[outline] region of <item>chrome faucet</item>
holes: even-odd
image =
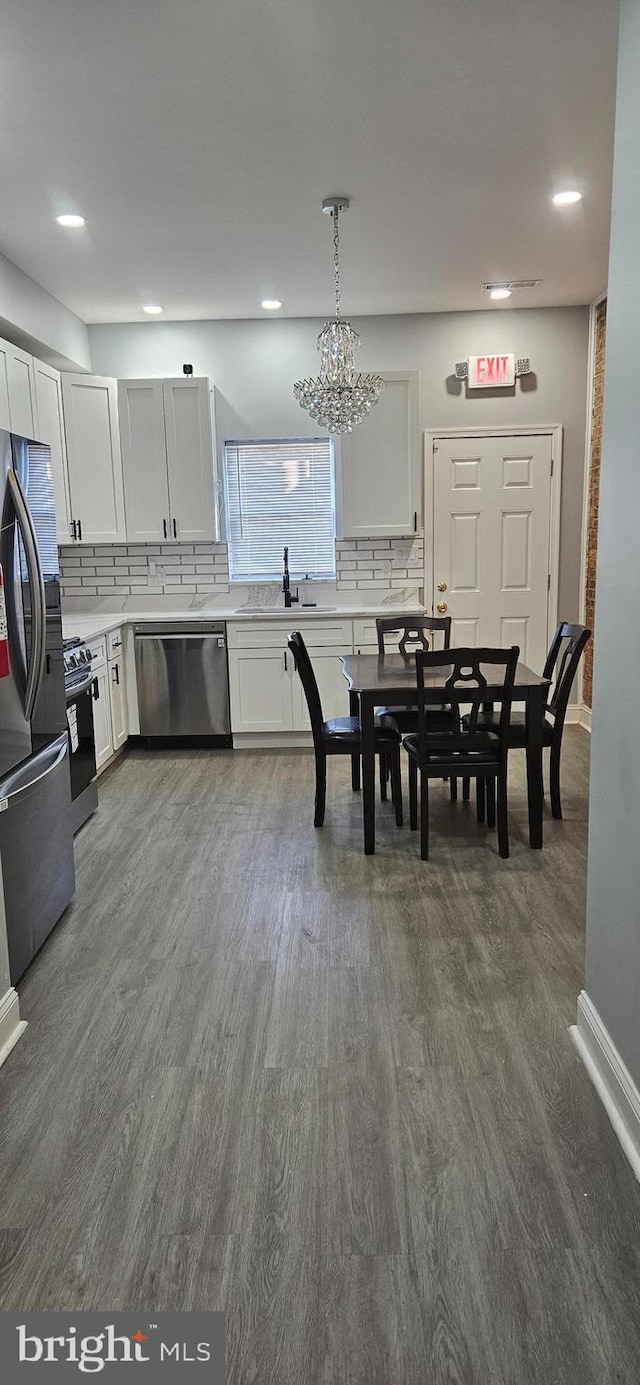
[[[282,588],[284,595],[285,608],[289,609],[294,604],[299,602],[299,592],[296,587],[296,595],[292,597],[290,589],[290,579],[288,563],[288,546],[284,547],[284,560]]]

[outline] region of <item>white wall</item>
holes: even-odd
[[[640,0],[622,0],[607,331],[596,598],[586,973],[586,990],[635,1081],[640,1087],[640,735],[638,731],[640,568],[638,529],[640,513],[640,390],[638,384],[638,359],[640,352],[640,258],[638,254],[638,229],[640,225],[640,164],[637,156],[640,127]]]
[[[420,370],[422,427],[562,423],[566,429],[561,523],[560,610],[564,618],[577,619],[580,609],[581,514],[584,470],[588,336],[588,308],[370,317],[355,323],[362,336],[361,369]],[[89,327],[92,368],[97,373],[131,378],[181,374],[184,362],[192,363],[196,374],[211,376],[217,388],[218,438],[301,436],[316,432],[313,422],[298,406],[291,391],[294,380],[317,372],[316,338],[322,324],[319,320],[278,320],[100,325]],[[531,357],[534,375],[518,382],[514,390],[466,394],[466,387],[452,378],[455,362],[470,355],[502,351]]]
[[[88,329],[80,319],[4,256],[0,255],[0,335],[59,369],[90,369]]]

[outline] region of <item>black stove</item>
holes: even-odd
[[[93,717],[93,699],[96,695],[97,685],[92,670],[92,653],[79,636],[63,641],[63,654],[69,740],[72,807],[74,834],[97,808],[96,769]]]
[[[65,683],[68,702],[69,695],[85,685],[90,688],[91,682],[91,667],[92,655],[90,650],[81,638],[77,636],[63,641],[63,652]]]

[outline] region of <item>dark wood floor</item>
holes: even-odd
[[[432,860],[421,865],[416,835],[394,828],[390,806],[380,811],[376,858],[362,856],[360,802],[350,791],[348,763],[331,762],[327,828],[312,828],[312,761],[306,753],[134,753],[100,782],[100,811],[78,839],[78,898],[19,988],[29,1028],[0,1075],[2,1114],[0,1158],[0,1308],[225,1308],[229,1385],[564,1385],[603,1385],[640,1380],[640,1192],[567,1035],[582,982],[588,735],[572,728],[566,734],[564,822],[545,822],[545,851],[528,850],[522,769],[514,755],[511,807],[512,857],[505,863],[469,809],[434,788]]]

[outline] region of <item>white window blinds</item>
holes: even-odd
[[[314,577],[330,579],[335,577],[335,524],[333,443],[330,438],[229,442],[225,443],[225,480],[230,577],[232,581],[274,580],[282,576],[284,545],[289,546],[289,567],[292,578]]]

